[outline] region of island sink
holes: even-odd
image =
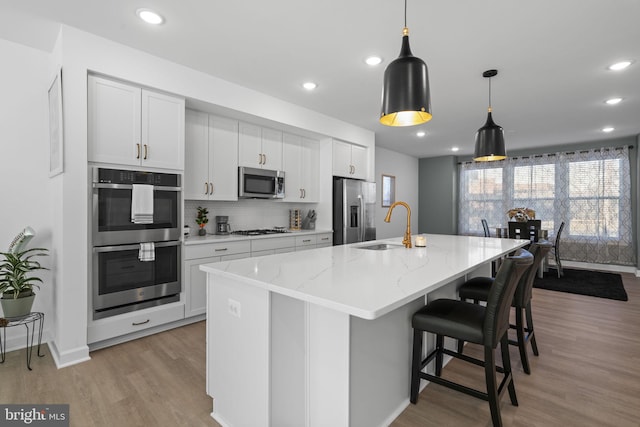
[[[360,249],[373,250],[385,250],[398,248],[402,248],[405,246],[396,244],[378,243],[380,244],[375,244],[364,246],[357,246],[356,248]]]

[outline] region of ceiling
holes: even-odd
[[[226,1],[204,0],[24,0],[0,4],[0,37],[50,52],[60,22],[291,102],[376,132],[376,145],[418,157],[449,155],[453,146],[459,147],[458,156],[472,155],[475,131],[485,123],[488,100],[488,83],[481,72],[494,67],[500,72],[492,81],[493,119],[504,128],[507,151],[608,139],[640,134],[640,0],[565,0],[561,1],[469,0],[408,0],[408,23],[412,53],[425,61],[429,69],[433,119],[420,127],[390,128],[378,124],[384,68],[399,55],[404,17],[403,0],[242,0]],[[154,9],[165,17],[166,23],[155,27],[142,23],[134,13],[141,6]],[[607,66],[624,58],[636,61],[632,66],[620,72],[607,71]],[[363,63],[366,56],[373,54],[381,55],[385,61],[375,69]],[[307,79],[319,84],[313,93],[300,88]],[[614,95],[625,99],[613,107],[603,102]],[[600,130],[607,125],[616,129],[607,135]],[[415,135],[418,128],[427,132],[421,139]]]

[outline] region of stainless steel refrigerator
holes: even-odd
[[[333,188],[333,241],[334,245],[374,240],[376,239],[375,218],[376,183],[343,178],[334,177]]]

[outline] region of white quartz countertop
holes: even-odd
[[[311,235],[328,233],[332,233],[332,230],[323,230],[318,229],[314,230],[303,230],[289,231],[282,233],[255,235],[242,235],[232,234],[224,235],[208,234],[204,236],[192,235],[183,238],[184,245],[191,245],[215,243],[221,242],[242,241],[269,238],[292,237],[306,235]]]
[[[515,249],[526,245],[530,241],[482,237],[426,234],[426,247],[408,249],[401,246],[401,238],[389,239],[322,248],[306,251],[273,255],[201,265],[200,269],[215,276],[220,275],[277,293],[366,319],[375,319],[421,296],[474,270],[481,265],[507,254]],[[367,250],[358,248],[376,243],[391,243],[399,246],[389,250]]]

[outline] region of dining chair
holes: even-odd
[[[507,389],[513,406],[518,405],[510,360],[508,337],[510,306],[520,277],[533,262],[532,253],[519,248],[515,255],[507,257],[502,263],[491,288],[485,306],[452,299],[437,299],[430,302],[412,316],[413,338],[410,401],[415,404],[418,398],[420,380],[424,379],[489,402],[492,421],[494,426],[502,426],[500,411],[500,398]],[[443,358],[445,354],[485,368],[486,392],[470,388],[442,377]],[[445,336],[478,344],[484,347],[484,359],[480,360],[445,348],[444,341]],[[422,352],[424,331],[436,334],[436,348],[423,359]],[[496,366],[495,351],[500,343],[502,366]],[[424,372],[424,368],[435,359],[435,375]],[[496,371],[503,374],[502,381],[498,384]]]
[[[561,236],[565,225],[564,220],[561,224],[555,237],[555,242],[552,249],[556,265],[557,273],[559,279],[563,274],[562,266],[560,256],[559,248]]]
[[[484,237],[491,237],[489,228],[486,219],[481,219],[481,222],[483,227],[484,233]]]

